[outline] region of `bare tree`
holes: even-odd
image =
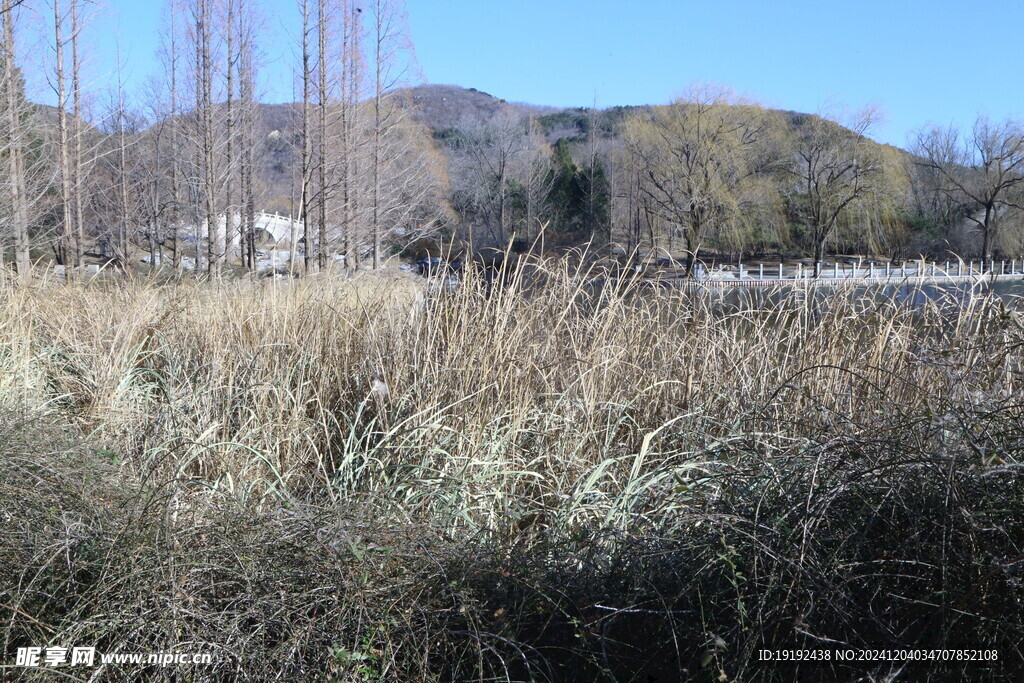
[[[222,170],[225,180],[224,186],[225,190],[224,221],[225,242],[229,244],[237,233],[235,224],[237,212],[233,192],[234,188],[233,183],[236,168],[235,149],[235,124],[234,79],[237,56],[235,52],[235,26],[236,0],[225,0],[225,17],[223,21],[226,46],[225,54],[226,58],[225,75],[226,104],[225,108],[226,120],[226,146],[225,163]],[[225,254],[221,257],[225,259],[227,249],[225,244]],[[239,246],[243,242],[239,234]]]
[[[359,204],[357,190],[358,179],[360,175],[360,158],[357,139],[359,127],[359,101],[362,89],[363,61],[361,57],[361,38],[363,30],[362,9],[351,0],[342,0],[343,19],[341,96],[340,123],[341,131],[340,168],[341,200],[341,238],[346,268],[358,267],[358,254],[357,221]]]
[[[125,104],[124,85],[121,70],[120,50],[118,48],[117,89],[116,109],[112,114],[117,143],[117,177],[118,181],[117,204],[117,228],[116,253],[118,262],[121,268],[127,271],[130,251],[130,238],[135,217],[131,211],[132,197],[129,192],[129,177],[131,172],[128,159],[129,139],[129,127],[134,134],[134,121],[130,122]]]
[[[538,137],[530,135],[529,121],[510,108],[503,108],[498,114],[487,120],[464,120],[461,125],[464,149],[457,150],[462,161],[458,181],[460,196],[457,200],[462,211],[485,226],[488,233],[486,241],[492,246],[505,245],[512,233],[512,222],[510,218],[510,187],[512,179],[522,177],[525,169],[529,169],[536,156]]]
[[[2,71],[4,95],[4,120],[8,179],[10,208],[10,228],[14,238],[15,262],[19,278],[24,281],[30,277],[31,269],[29,249],[27,200],[25,183],[23,106],[24,100],[23,89],[16,64],[16,47],[14,37],[14,28],[16,17],[11,0],[1,0],[0,11],[3,27],[3,42]]]
[[[400,246],[437,233],[441,222],[451,219],[451,210],[446,200],[448,193],[448,179],[443,158],[433,146],[429,132],[411,120],[403,109],[396,109],[392,123],[380,141],[381,174],[389,180],[377,189],[376,197],[379,225],[374,245]]]
[[[550,164],[550,151],[537,120],[531,117],[527,123],[526,146],[521,160],[524,213],[524,223],[522,236],[528,238],[545,224],[546,201],[553,182],[553,175],[549,172]]]
[[[239,88],[239,124],[240,164],[239,169],[242,210],[241,222],[243,261],[249,270],[256,270],[255,220],[257,143],[256,132],[258,113],[255,97],[256,59],[255,51],[256,23],[251,5],[245,5],[246,11],[238,12],[238,37],[239,43],[237,65]]]
[[[1016,121],[992,122],[987,117],[978,116],[969,135],[963,136],[954,128],[924,130],[917,133],[913,150],[919,158],[917,166],[932,173],[936,192],[951,201],[964,206],[963,218],[977,229],[982,239],[981,254],[986,261],[990,261],[1002,235],[1002,228],[1013,214],[1024,208],[1024,128]]]
[[[613,241],[620,240],[624,252],[629,255],[639,249],[642,239],[640,202],[642,198],[640,187],[642,180],[642,160],[633,146],[620,142],[613,157],[614,162],[612,168],[612,225],[621,226],[621,232],[617,234],[613,232]]]
[[[181,170],[180,123],[178,119],[178,63],[179,59],[176,26],[177,28],[176,13],[172,5],[168,11],[169,35],[164,55],[165,62],[164,66],[169,82],[168,116],[167,121],[170,128],[170,169],[171,175],[170,202],[171,210],[169,219],[171,223],[170,233],[172,254],[172,267],[180,272],[182,268],[182,258],[179,233],[181,228],[182,213],[181,184],[183,180]],[[195,265],[198,269],[198,259]]]
[[[219,196],[217,159],[214,92],[215,70],[215,54],[212,0],[191,0],[188,4],[190,37],[193,51],[194,108],[192,114],[192,127],[189,144],[193,151],[189,185],[192,196],[195,215],[196,243],[196,272],[199,273],[203,239],[206,244],[206,270],[212,278],[221,277],[224,256],[226,232],[219,229],[218,200]]]
[[[304,272],[308,275],[311,269],[312,251],[311,226],[308,219],[309,213],[310,183],[312,172],[311,136],[310,125],[310,92],[312,84],[311,51],[310,47],[311,19],[309,0],[301,0],[300,5],[302,20],[301,55],[302,102],[301,115],[301,154],[300,203],[299,212],[303,226]]]
[[[80,269],[83,264],[84,244],[85,240],[84,225],[83,190],[84,161],[82,144],[84,131],[82,130],[83,114],[82,99],[80,43],[79,36],[82,29],[80,13],[81,9],[79,0],[71,0],[72,80],[72,114],[71,119],[72,157],[71,164],[73,207],[73,220],[76,231],[74,242],[74,265]]]
[[[400,115],[395,96],[385,98],[385,94],[392,90],[412,76],[415,69],[415,59],[406,28],[406,18],[404,0],[371,0],[374,83],[371,164],[372,182],[370,200],[371,206],[370,227],[372,239],[373,267],[379,269],[381,261],[382,234],[386,228],[382,223],[381,190],[384,145],[386,137]]]
[[[328,185],[328,140],[329,136],[328,121],[328,112],[331,106],[330,87],[332,66],[328,48],[328,36],[332,22],[327,0],[317,0],[317,36],[318,40],[317,77],[318,86],[317,111],[317,157],[316,161],[318,174],[317,191],[317,211],[318,237],[317,266],[320,271],[326,270],[329,249],[328,230],[328,208],[330,191]]]
[[[58,262],[66,267],[66,276],[69,280],[73,277],[74,245],[74,236],[77,232],[74,223],[74,209],[73,198],[74,176],[72,167],[70,138],[67,107],[68,92],[65,79],[64,46],[68,39],[65,28],[65,18],[61,10],[60,0],[53,0],[55,60],[55,77],[54,86],[57,96],[58,141],[60,189],[61,234],[56,251]],[[73,4],[78,0],[70,0]]]
[[[87,199],[86,212],[97,227],[95,236],[102,255],[106,256],[128,275],[133,273],[131,258],[140,237],[153,240],[156,229],[153,224],[153,202],[159,195],[153,185],[155,164],[153,148],[157,136],[146,130],[147,123],[138,111],[131,107],[126,94],[118,49],[117,84],[107,93],[98,122],[99,138],[96,161],[82,185]]]

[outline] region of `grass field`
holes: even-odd
[[[0,288],[0,635],[7,666],[18,647],[87,644],[105,652],[212,651],[214,664],[161,669],[128,664],[65,670],[73,679],[264,680],[881,680],[937,677],[998,680],[1023,672],[1024,440],[1020,394],[1024,333],[1021,315],[994,300],[913,308],[840,294],[824,303],[786,295],[767,309],[723,310],[700,297],[628,283],[596,289],[568,260],[531,262],[489,286],[472,273],[457,292],[427,295],[419,278],[396,274],[283,282],[217,284],[121,282]],[[763,663],[759,650],[957,648],[999,650],[996,661]],[[16,674],[51,680],[41,669]]]

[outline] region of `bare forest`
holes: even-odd
[[[5,181],[11,188],[10,214],[4,216],[3,254],[21,277],[30,277],[30,264],[56,265],[71,278],[91,264],[127,270],[158,268],[213,277],[259,269],[257,250],[281,250],[292,273],[313,273],[336,263],[351,268],[364,261],[377,267],[382,252],[405,240],[437,232],[448,214],[446,172],[426,130],[412,120],[399,87],[415,77],[415,64],[400,5],[392,2],[354,3],[311,0],[300,4],[301,26],[297,28],[295,77],[300,101],[271,107],[259,101],[264,43],[283,38],[269,34],[261,9],[246,0],[169,2],[165,8],[159,46],[161,69],[137,92],[126,92],[121,65],[91,92],[79,76],[89,47],[91,2],[66,0],[44,7],[16,5],[2,12],[5,30],[4,73]],[[26,101],[22,65],[30,61],[54,92],[55,107]],[[41,65],[19,51],[19,39],[49,44],[55,58]],[[259,214],[279,215],[285,227],[260,223]]]

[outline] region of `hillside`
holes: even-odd
[[[438,149],[443,149],[453,182],[470,153],[458,144],[468,134],[479,134],[498,123],[530,118],[543,138],[543,143],[553,146],[563,139],[573,150],[582,150],[593,128],[605,151],[617,144],[624,122],[629,115],[649,109],[645,106],[614,106],[594,111],[584,108],[563,108],[527,103],[510,102],[478,89],[449,85],[420,85],[390,93],[410,113],[411,118],[429,130]],[[286,214],[297,211],[297,202],[294,198],[301,136],[300,105],[296,103],[260,104],[256,137],[260,143],[262,164],[258,175],[262,188],[261,210]],[[39,127],[48,131],[56,130],[56,108],[44,105],[35,105],[35,116]],[[791,111],[779,111],[779,119],[797,131],[812,115]],[[85,124],[95,135],[103,135],[102,129]],[[192,125],[184,115],[181,124],[187,127]],[[158,123],[151,123],[150,130],[158,130]],[[535,138],[529,145],[538,144]]]
[[[556,113],[560,111],[557,107],[518,103],[511,103],[474,88],[465,88],[453,85],[422,85],[400,90],[396,94],[408,100],[412,107],[415,119],[432,130],[458,128],[462,123],[490,120],[502,113],[506,112],[521,116],[542,116]]]
[[[509,113],[524,117],[534,117],[551,144],[563,138],[579,142],[588,135],[591,125],[595,125],[600,137],[618,137],[622,123],[629,114],[649,109],[651,105],[615,106],[599,109],[595,113],[584,107],[561,108],[527,103],[512,103],[476,89],[457,86],[427,84],[401,90],[396,93],[408,101],[415,119],[435,132],[461,128],[466,124],[491,121],[500,114]],[[776,110],[781,119],[797,130],[813,115],[789,110]],[[268,105],[274,107],[292,105]]]

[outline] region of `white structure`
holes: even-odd
[[[304,227],[301,221],[277,214],[257,213],[254,219],[254,224],[256,235],[256,244],[268,249],[289,248],[293,229],[297,240],[301,239],[304,231]],[[225,239],[226,251],[229,256],[237,256],[241,255],[239,230],[241,223],[241,218],[239,214],[234,214],[232,222],[232,228],[229,235],[225,235],[226,220],[224,215],[218,216],[217,229],[221,237]],[[194,229],[190,226],[185,228],[186,233],[190,230],[194,235]],[[205,222],[203,232],[205,232]]]
[[[301,243],[304,230],[303,222],[285,216],[260,212],[254,215],[255,241],[257,249],[257,270],[275,269],[279,264],[286,263],[290,256],[293,231],[297,246]],[[196,268],[196,252],[198,247],[201,265],[206,259],[206,222],[203,221],[198,232],[195,223],[177,226],[177,235],[182,241],[181,264],[186,271]],[[232,227],[229,234],[225,234],[227,222],[223,214],[218,216],[216,229],[224,240],[227,259],[236,259],[242,256],[240,228],[242,220],[238,213],[233,216]],[[152,257],[146,253],[140,260],[144,263],[150,263]],[[163,253],[163,260],[169,261],[169,255]],[[159,262],[160,254],[155,258]],[[198,238],[200,245],[195,245]]]

